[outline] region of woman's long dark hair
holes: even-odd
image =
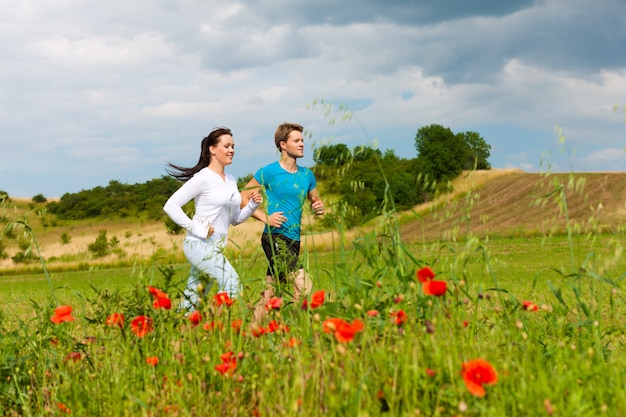
[[[184,167],[170,163],[167,163],[166,170],[168,174],[181,181],[186,181],[193,177],[193,175],[209,165],[211,160],[210,147],[215,146],[219,143],[219,138],[223,135],[232,135],[231,130],[225,127],[219,127],[214,129],[211,133],[202,140],[201,147],[201,153],[198,162],[195,166],[190,168]]]

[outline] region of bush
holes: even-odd
[[[32,202],[37,203],[46,203],[47,201],[46,197],[42,194],[38,194],[32,197]]]
[[[107,238],[107,230],[100,230],[100,231],[94,242],[88,245],[88,250],[93,253],[95,257],[103,257],[107,255],[111,252],[111,245]]]
[[[60,237],[61,239],[62,244],[67,244],[71,241],[71,237],[65,232],[63,232]]]

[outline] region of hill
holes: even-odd
[[[468,232],[478,236],[527,236],[551,233],[563,233],[566,229],[566,216],[562,209],[566,208],[570,221],[580,232],[593,230],[623,232],[626,222],[626,172],[614,173],[586,173],[545,175],[512,170],[487,170],[464,173],[451,184],[453,190],[398,216],[401,236],[404,242],[427,241],[460,238]],[[83,268],[99,264],[132,264],[137,261],[157,257],[163,262],[184,262],[182,251],[182,235],[168,235],[163,221],[140,221],[131,218],[74,222],[39,224],[36,218],[30,220],[42,253],[50,269]],[[262,227],[261,222],[251,219],[241,225],[231,228],[230,237],[232,241],[229,250],[256,250]],[[117,252],[102,258],[93,258],[87,248],[102,230],[106,230],[108,239],[114,238],[119,242]],[[330,248],[337,239],[336,232],[317,232],[304,238],[304,244],[324,249]],[[18,243],[14,243],[6,249],[10,258],[0,260],[0,270],[30,269],[38,267],[39,263],[15,264],[10,257],[18,251]],[[22,212],[26,212],[32,203],[16,202]],[[358,229],[346,234],[351,240],[364,230]],[[63,234],[71,239],[64,243]]]
[[[453,193],[445,195],[428,204],[416,207],[413,215],[405,215],[401,228],[401,234],[404,241],[429,240],[440,238],[450,238],[468,231],[477,236],[498,236],[537,235],[551,233],[566,233],[567,220],[579,231],[622,231],[626,225],[626,173],[593,173],[551,174],[525,173],[518,170],[490,170],[465,173],[453,183]]]

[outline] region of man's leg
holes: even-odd
[[[255,324],[260,324],[265,317],[266,313],[265,306],[274,295],[274,290],[273,292],[274,285],[274,281],[272,275],[267,275],[265,289],[261,292],[261,296],[260,300],[255,308],[253,316],[253,320]]]
[[[301,296],[308,297],[312,289],[312,282],[310,278],[304,269],[300,269],[293,274],[293,294],[294,302],[297,303],[300,301]]]

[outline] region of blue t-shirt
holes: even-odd
[[[303,207],[307,197],[308,193],[316,188],[316,180],[312,171],[306,167],[297,166],[298,170],[294,173],[289,172],[282,168],[277,161],[259,169],[253,177],[264,187],[266,194],[268,216],[273,213],[282,211],[287,220],[280,228],[271,228],[266,224],[264,231],[266,233],[276,233],[281,234],[290,239],[300,241],[301,222]]]

